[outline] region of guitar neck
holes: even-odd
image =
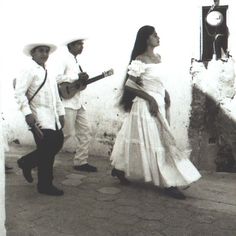
[[[86,84],[87,85],[101,79],[105,77],[104,74],[103,74],[96,76],[90,79],[89,79],[85,82]]]

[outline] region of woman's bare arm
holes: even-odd
[[[125,89],[131,92],[135,95],[139,97],[144,99],[145,100],[149,103],[149,110],[151,114],[151,115],[156,116],[158,111],[158,105],[155,99],[147,93],[143,91],[133,88],[129,87],[130,86],[125,86]]]

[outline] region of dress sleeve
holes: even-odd
[[[128,74],[135,77],[139,77],[144,73],[146,68],[145,67],[145,63],[142,62],[138,60],[133,60],[129,66],[128,67]]]

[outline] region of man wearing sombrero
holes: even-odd
[[[27,67],[23,69],[21,73],[16,77],[15,84],[15,97],[20,109],[24,115],[26,122],[33,134],[34,139],[37,146],[36,150],[22,157],[17,161],[19,168],[21,168],[25,178],[29,183],[34,182],[30,171],[36,166],[38,170],[38,180],[37,189],[39,193],[56,196],[61,196],[64,192],[53,185],[53,167],[55,155],[59,152],[63,144],[63,135],[62,128],[64,124],[64,108],[59,96],[55,79],[51,77],[50,71],[47,71],[45,64],[49,56],[56,48],[53,44],[43,43],[34,43],[25,46],[23,52],[31,58],[28,62]]]
[[[97,168],[89,164],[88,163],[88,157],[89,145],[91,137],[90,125],[85,107],[82,96],[84,91],[78,90],[74,96],[70,98],[64,99],[62,97],[62,101],[65,108],[65,126],[63,130],[65,139],[64,148],[71,152],[75,152],[73,161],[74,169],[78,171],[95,172],[97,171]],[[56,59],[55,57],[54,66],[56,63],[57,73],[56,79],[58,84],[65,82],[73,83],[74,81],[81,80],[88,80],[88,74],[84,72],[80,64],[78,56],[82,53],[85,37],[78,37],[69,40],[64,43],[62,53],[61,55],[60,53]]]

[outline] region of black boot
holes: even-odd
[[[130,184],[130,181],[129,180],[125,178],[125,174],[124,171],[123,171],[113,168],[111,172],[111,174],[113,177],[117,177],[120,181],[120,182],[122,185],[126,185]]]
[[[40,187],[38,186],[37,188],[39,193],[52,196],[62,196],[64,194],[63,190],[61,190],[54,186],[55,185],[51,185],[47,187]]]
[[[169,188],[165,188],[164,190],[167,195],[177,199],[183,200],[186,199],[185,195],[180,191],[179,191],[177,187],[171,187]]]
[[[17,161],[18,167],[22,169],[23,174],[24,178],[28,181],[27,182],[31,183],[33,182],[33,178],[31,174],[31,168],[26,165],[24,161],[25,160],[19,159]]]

